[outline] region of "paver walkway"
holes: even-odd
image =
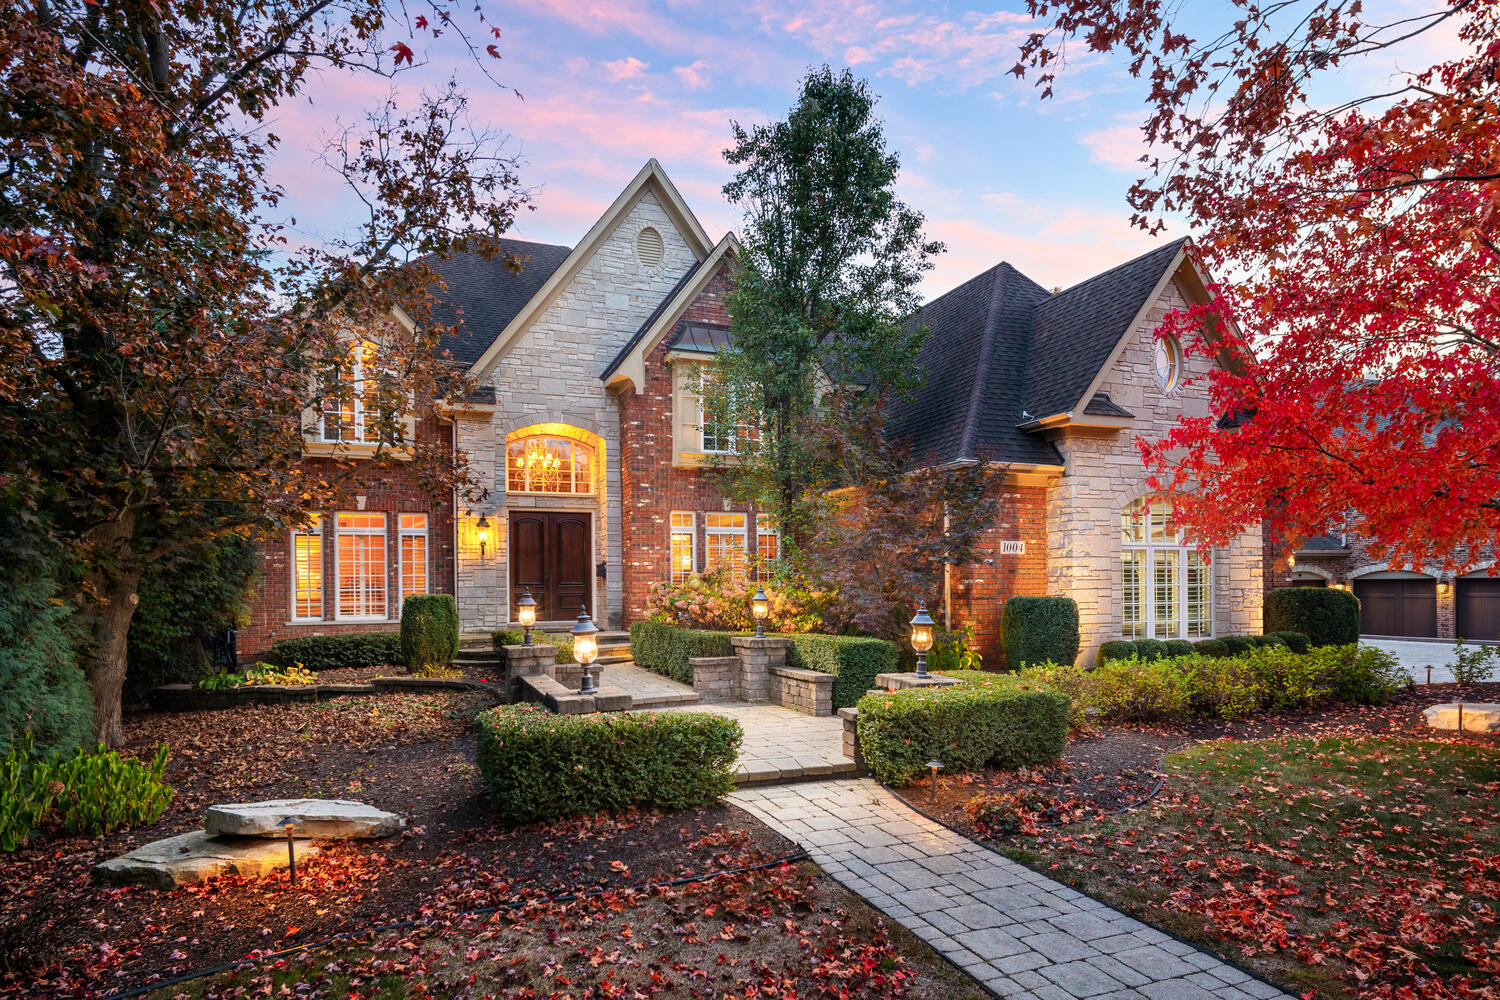
[[[682,710],[710,712],[739,720],[745,733],[738,757],[736,785],[745,786],[856,774],[855,762],[843,752],[843,725],[840,717],[813,717],[777,705],[732,703],[682,706]]]
[[[929,942],[935,948],[1000,996],[1022,1000],[1269,1000],[1290,995],[1072,889],[997,854],[911,810],[890,792],[872,780],[846,780],[736,790],[730,799],[798,843],[818,863],[844,885]]]
[[[623,690],[632,695],[634,706],[640,709],[647,709],[679,704],[694,704],[700,697],[692,687],[638,666],[631,662],[605,664],[602,675],[605,683]]]

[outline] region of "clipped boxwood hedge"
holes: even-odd
[[[447,594],[422,594],[407,597],[403,602],[399,635],[403,661],[411,672],[418,674],[440,673],[446,670],[457,655],[459,647],[459,621],[455,598]]]
[[[1102,643],[1096,657],[1096,666],[1101,666],[1107,662],[1114,660],[1127,660],[1136,656],[1136,649],[1135,642],[1131,640],[1110,640]]]
[[[338,668],[398,665],[404,662],[399,632],[385,632],[346,633],[330,635],[301,637],[281,640],[271,645],[270,660],[284,666],[299,664],[308,670],[318,671]]]
[[[1230,656],[1238,656],[1246,653],[1257,646],[1256,637],[1241,635],[1222,636],[1221,640]]]
[[[1267,632],[1265,638],[1273,640],[1299,654],[1307,654],[1312,646],[1309,637],[1301,633],[1290,631]]]
[[[865,695],[858,704],[857,726],[861,749],[869,766],[883,782],[901,785],[928,773],[928,761],[942,762],[947,773],[977,770],[989,765],[1008,769],[1057,761],[1065,747],[1068,722],[1069,699],[1060,693],[1007,684],[965,684],[942,688],[920,688]]]
[[[779,634],[775,637],[789,639],[788,666],[834,674],[833,703],[835,708],[851,707],[872,687],[878,674],[900,670],[900,652],[896,645],[886,640],[868,637],[813,634]],[[736,655],[730,637],[747,634],[685,628],[671,623],[644,621],[631,625],[631,655],[637,665],[687,684],[692,684],[692,672],[689,660],[695,657],[726,656]]]
[[[1228,656],[1230,651],[1226,643],[1220,639],[1203,639],[1193,643],[1194,651],[1199,655],[1209,657],[1221,657]]]
[[[722,656],[735,655],[730,640],[730,633],[686,628],[668,623],[651,621],[643,621],[631,624],[630,635],[632,657],[636,665],[671,678],[685,684],[691,684],[693,679],[689,659],[697,657]]]
[[[788,654],[788,666],[834,674],[832,697],[834,709],[856,706],[867,691],[874,687],[877,674],[900,671],[900,651],[893,643],[879,638],[812,634],[794,634],[782,636],[792,641]]]
[[[1001,621],[1002,641],[1008,669],[1018,670],[1025,666],[1045,663],[1072,664],[1077,658],[1080,643],[1078,607],[1074,599],[1057,596],[1022,596],[1010,597],[1004,604]]]
[[[744,734],[738,721],[709,713],[685,712],[555,715],[534,705],[508,705],[478,715],[478,765],[497,815],[505,822],[515,824],[622,809],[636,804],[670,810],[715,804],[733,788],[736,758]]]
[[[1307,636],[1312,646],[1345,645],[1358,642],[1360,631],[1360,607],[1358,599],[1350,592],[1333,588],[1288,587],[1271,590],[1265,597],[1264,620],[1267,633],[1294,632]]]

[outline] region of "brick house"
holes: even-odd
[[[448,288],[436,317],[457,329],[442,346],[479,381],[479,388],[441,424],[413,431],[439,435],[464,452],[489,497],[480,507],[433,502],[409,490],[398,471],[370,483],[355,511],[329,512],[312,531],[267,540],[265,580],[250,628],[241,633],[240,655],[256,656],[278,637],[397,627],[401,599],[416,588],[455,595],[465,630],[489,630],[512,622],[516,598],[529,588],[543,621],[567,622],[584,603],[602,626],[620,627],[641,616],[650,584],[717,566],[748,577],[780,549],[769,519],[726,499],[705,467],[714,454],[730,450],[736,428],[705,421],[696,390],[704,365],[726,341],[735,237],[711,240],[660,166],[652,159],[574,247],[507,241],[522,269],[463,254],[437,264]],[[1165,531],[1162,507],[1132,519],[1145,482],[1131,437],[1161,430],[1180,413],[1207,413],[1205,390],[1193,377],[1206,362],[1154,341],[1150,332],[1168,307],[1203,294],[1201,278],[1182,244],[1171,244],[1054,296],[1004,263],[930,303],[919,318],[933,328],[918,360],[930,373],[918,400],[893,412],[890,428],[941,463],[990,459],[1009,463],[1005,502],[986,563],[950,573],[942,609],[950,623],[970,622],[998,666],[998,612],[1013,593],[1058,593],[1076,597],[1083,615],[1086,663],[1101,640],[1125,634],[1203,636],[1260,627],[1261,539],[1249,534],[1207,563]]]

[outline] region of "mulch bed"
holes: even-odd
[[[963,806],[980,793],[1028,793],[1028,800],[1040,806],[1040,819],[1048,824],[1084,822],[1142,801],[1158,786],[1162,756],[1189,743],[1218,739],[1257,740],[1291,735],[1378,734],[1418,734],[1442,739],[1443,732],[1426,728],[1421,711],[1430,705],[1454,701],[1500,702],[1500,682],[1461,688],[1456,685],[1420,685],[1398,694],[1388,706],[1333,705],[1310,711],[1258,716],[1234,721],[1195,719],[1183,727],[1107,726],[1090,735],[1071,734],[1063,758],[1053,766],[940,777],[935,801],[927,779],[893,791],[907,802],[941,822],[972,837],[981,836]]]
[[[503,831],[492,822],[474,759],[473,714],[492,704],[483,692],[421,695],[397,694],[214,712],[143,713],[127,716],[127,754],[147,758],[161,741],[172,747],[167,776],[177,795],[157,824],[92,840],[47,840],[0,859],[0,994],[63,997],[112,993],[175,974],[413,916],[435,897],[486,906],[518,891],[569,892],[658,881],[795,854],[793,845],[733,806],[670,815],[638,812],[611,819],[586,819]],[[170,891],[96,886],[90,867],[149,841],[196,829],[209,804],[305,795],[352,798],[407,816],[412,826],[399,838],[335,845],[300,868],[297,887],[288,886],[284,872],[263,880],[228,877]],[[465,894],[467,882],[484,889]]]

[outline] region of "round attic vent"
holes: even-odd
[[[664,244],[660,233],[654,228],[649,226],[642,229],[637,236],[636,247],[638,259],[643,267],[649,270],[654,270],[661,265],[664,252]]]

